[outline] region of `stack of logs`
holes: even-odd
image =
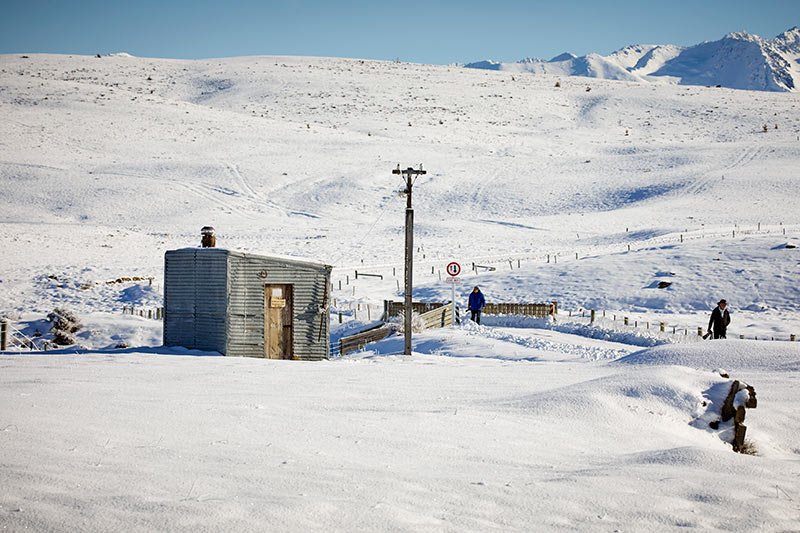
[[[743,423],[745,418],[746,408],[753,409],[757,408],[757,400],[754,387],[734,379],[721,410],[721,422],[727,422],[732,419],[734,420],[734,434],[732,444],[734,452],[745,452],[745,441],[746,427]],[[744,405],[739,405],[734,408],[734,402],[738,393],[744,390],[748,391],[748,397]],[[712,429],[718,429],[720,421],[716,421],[709,424]]]

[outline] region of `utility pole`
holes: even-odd
[[[391,171],[394,174],[404,176],[406,188],[403,192],[407,197],[405,224],[405,265],[404,316],[404,355],[411,355],[412,292],[413,288],[412,278],[413,272],[413,222],[414,214],[412,206],[412,189],[417,177],[426,173],[421,164],[418,171],[410,167],[401,171],[399,163],[397,168]]]

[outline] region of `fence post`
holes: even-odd
[[[341,324],[343,320],[342,317],[342,313],[340,310],[338,313],[338,320],[339,324]]]
[[[629,319],[628,317],[624,317],[624,325],[627,326],[629,325]]]
[[[698,327],[697,330],[697,332],[698,336],[702,336],[703,334],[702,327]]]
[[[665,332],[665,324],[664,322],[660,322],[659,325],[660,332]]]
[[[8,322],[5,318],[0,321],[0,351],[6,351],[8,344],[8,330],[9,332]]]
[[[794,334],[790,334],[790,342],[795,342],[796,340],[796,335]]]
[[[589,322],[593,324],[595,321],[595,310],[591,310],[590,320],[591,321]]]
[[[739,337],[740,340],[743,340],[744,339],[744,335],[742,334],[740,334]]]

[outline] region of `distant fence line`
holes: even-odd
[[[589,247],[578,249],[554,251],[547,253],[535,252],[516,255],[506,254],[495,256],[474,256],[467,258],[454,256],[462,265],[462,279],[466,273],[477,275],[483,272],[495,271],[507,264],[510,270],[521,269],[524,262],[530,262],[550,264],[581,259],[594,256],[599,252],[607,253],[634,252],[654,245],[703,239],[710,237],[728,237],[733,238],[744,235],[768,235],[777,233],[786,236],[787,226],[781,224],[767,224],[758,223],[746,227],[736,223],[730,230],[707,231],[703,229],[687,229],[683,232],[673,233],[606,247],[600,250]],[[357,267],[335,267],[334,273],[338,279],[331,281],[331,289],[347,293],[348,296],[356,296],[356,280],[370,284],[388,278],[394,279],[397,291],[401,290],[400,280],[404,274],[403,265],[393,264],[365,265],[363,263]],[[444,262],[448,260],[441,253],[431,254],[422,253],[423,260],[415,262],[415,274],[420,277],[444,279],[449,276],[443,270]],[[426,259],[427,255],[436,256],[435,261]],[[425,249],[419,246],[417,252]]]
[[[663,320],[640,320],[629,317],[622,313],[617,313],[579,308],[577,311],[567,310],[567,318],[588,318],[590,326],[610,322],[617,326],[629,327],[633,329],[641,329],[657,331],[664,334],[686,338],[702,339],[706,331],[706,326],[693,326],[673,324]],[[794,342],[798,339],[795,333],[783,338],[765,335],[760,337],[756,335],[749,337],[739,333],[736,338],[744,340],[781,340]]]
[[[164,307],[147,308],[143,307],[138,308],[133,306],[123,306],[122,314],[125,315],[137,316],[155,320],[163,320],[164,316]]]

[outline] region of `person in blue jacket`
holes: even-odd
[[[471,311],[471,320],[480,325],[480,318],[482,310],[486,303],[483,295],[478,286],[475,286],[469,297],[468,310]]]

